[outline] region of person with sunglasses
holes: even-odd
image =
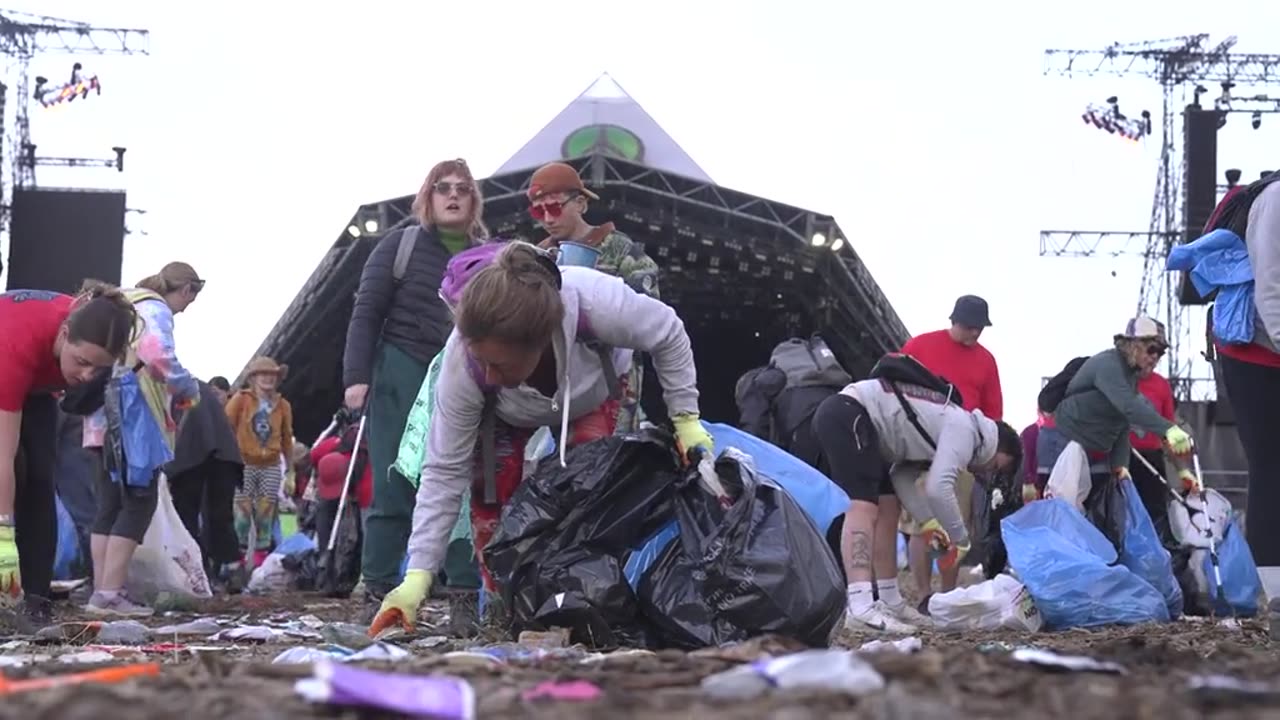
[[[405,581],[387,596],[370,632],[398,622],[411,627],[443,561],[466,489],[470,487],[474,544],[487,592],[496,589],[485,563],[484,548],[497,530],[502,509],[522,482],[525,446],[536,428],[551,427],[558,438],[559,462],[564,465],[566,448],[614,434],[618,382],[630,365],[633,349],[651,353],[670,413],[681,456],[696,448],[711,453],[713,440],[700,421],[696,370],[691,345],[681,320],[669,305],[635,292],[618,279],[580,266],[558,268],[545,251],[521,241],[467,251],[472,254],[489,253],[465,270],[452,265],[442,294],[455,306],[456,326],[444,350],[413,517]],[[459,256],[458,265],[471,258]]]
[[[488,233],[482,221],[483,197],[466,162],[460,159],[439,162],[430,170],[412,205],[417,222],[403,231],[386,233],[374,248],[363,269],[347,333],[343,364],[345,405],[353,411],[366,413],[370,461],[375,473],[373,506],[367,518],[362,570],[370,613],[380,604],[383,596],[397,585],[411,525],[415,486],[391,469],[412,406],[423,383],[431,361],[444,346],[454,324],[451,313],[439,296],[440,284],[449,260],[457,253],[484,240]],[[397,277],[397,258],[406,232],[412,236],[411,251],[401,277]]]
[[[643,246],[617,230],[612,222],[593,227],[585,218],[589,201],[600,198],[586,187],[577,171],[568,164],[556,162],[542,166],[532,175],[527,195],[531,203],[530,214],[549,235],[539,246],[554,252],[560,265],[583,265],[620,278],[636,292],[659,299],[659,268],[655,261],[645,254]],[[620,405],[617,431],[622,434],[638,431],[641,418],[639,410],[644,363],[644,357],[639,357],[626,379],[623,399]]]
[[[150,526],[158,502],[160,466],[149,466],[150,459],[124,457],[124,435],[128,430],[109,420],[105,409],[99,409],[84,421],[84,446],[98,451],[95,488],[97,511],[91,530],[90,542],[94,571],[93,593],[84,609],[92,615],[126,617],[147,617],[154,610],[127,597],[125,586],[130,563]],[[192,304],[206,284],[191,266],[182,262],[171,262],[156,274],[140,280],[136,287],[122,292],[137,311],[137,330],[123,362],[118,363],[104,389],[104,407],[122,414],[125,383],[135,384],[161,442],[167,447],[170,458],[175,448],[178,425],[174,413],[190,410],[200,403],[198,380],[177,360],[173,318]]]
[[[1129,468],[1131,456],[1130,429],[1153,434],[1162,439],[1175,456],[1185,456],[1191,452],[1193,445],[1191,436],[1171,420],[1162,416],[1138,390],[1139,378],[1145,373],[1152,372],[1168,348],[1164,326],[1150,317],[1138,316],[1127,322],[1124,332],[1114,335],[1114,346],[1085,360],[1068,383],[1064,396],[1052,413],[1052,427],[1042,427],[1038,440],[1037,457],[1041,467],[1052,468],[1045,496],[1058,496],[1080,507],[1093,495],[1092,488],[1111,479],[1122,481],[1131,479]],[[1064,485],[1058,479],[1064,475],[1057,466],[1074,443],[1087,456],[1089,481],[1069,477]],[[1196,477],[1184,469],[1180,475],[1188,491],[1198,489]]]

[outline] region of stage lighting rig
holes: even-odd
[[[45,108],[49,108],[59,104],[71,102],[78,98],[88,98],[91,91],[101,96],[101,85],[97,75],[86,75],[83,71],[82,63],[76,62],[73,66],[69,81],[59,85],[50,86],[49,80],[41,75],[36,77],[33,98]]]
[[[1132,141],[1137,141],[1151,133],[1151,115],[1149,111],[1142,111],[1139,118],[1131,118],[1124,115],[1120,110],[1118,104],[1118,97],[1112,96],[1107,99],[1105,105],[1090,103],[1082,115],[1082,119],[1085,123]]]

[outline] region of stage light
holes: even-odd
[[[827,238],[821,233],[816,233],[812,236],[811,243],[813,247],[822,247],[826,244]]]
[[[379,228],[378,220],[374,219],[369,219],[364,221],[364,230],[370,234],[377,233]]]
[[[1254,111],[1251,117],[1251,124],[1252,128],[1256,130],[1260,128],[1261,120],[1261,111]]]
[[[357,225],[353,223],[347,228],[347,232],[354,238],[359,238],[362,234],[361,229]]]
[[[831,246],[831,252],[837,252],[844,246],[845,242],[844,238],[838,237],[834,240]]]

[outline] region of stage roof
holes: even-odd
[[[732,388],[739,373],[767,361],[771,346],[790,336],[821,332],[849,371],[861,377],[884,352],[899,349],[909,336],[906,329],[833,218],[712,184],[699,169],[696,178],[626,159],[598,144],[588,154],[563,159],[575,167],[602,200],[592,203],[587,220],[597,224],[609,221],[640,243],[662,268],[661,297],[678,311],[690,335],[697,359],[703,416],[710,420],[736,421]],[[325,427],[342,399],[341,362],[348,322],[362,267],[378,237],[412,222],[412,194],[361,206],[258,350],[292,367],[282,389],[293,405],[298,438],[309,440]],[[496,237],[539,240],[543,235],[528,216],[525,189],[541,158],[532,165],[481,180],[487,223]],[[816,247],[811,240],[817,233],[826,237],[826,246]],[[376,226],[382,233],[365,233],[360,228]]]
[[[584,157],[597,152],[704,182],[711,182],[711,178],[702,169],[651,116],[606,73],[574,100],[496,171],[496,175],[536,168],[544,164],[568,158]]]

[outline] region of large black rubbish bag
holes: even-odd
[[[352,497],[345,505],[334,551],[328,551],[328,545],[334,523],[337,519],[340,499],[316,501],[317,555],[315,574],[315,589],[328,597],[344,598],[350,595],[360,580],[362,554],[363,530],[359,507]]]
[[[1084,514],[1089,520],[1114,546],[1119,556],[1124,553],[1124,541],[1128,520],[1128,508],[1126,499],[1116,478],[1110,475],[1095,474],[1091,476],[1092,484],[1090,491],[1084,502]]]
[[[533,476],[521,484],[503,510],[497,532],[484,551],[485,562],[500,589],[511,619],[513,636],[526,629],[570,628],[571,640],[596,647],[645,646],[651,644],[634,595],[622,571],[629,552],[671,517],[670,498],[681,473],[670,436],[657,431],[634,436],[605,438],[568,450],[564,469],[556,455],[542,460]]]
[[[659,645],[689,648],[717,645],[768,633],[784,635],[814,646],[828,646],[845,612],[845,587],[840,568],[824,537],[806,513],[786,491],[767,478],[758,475],[748,456],[729,448],[715,462],[716,474],[734,502],[726,508],[698,482],[696,471],[683,479],[674,501],[680,532],[642,579],[638,591],[643,612],[653,626]]]

